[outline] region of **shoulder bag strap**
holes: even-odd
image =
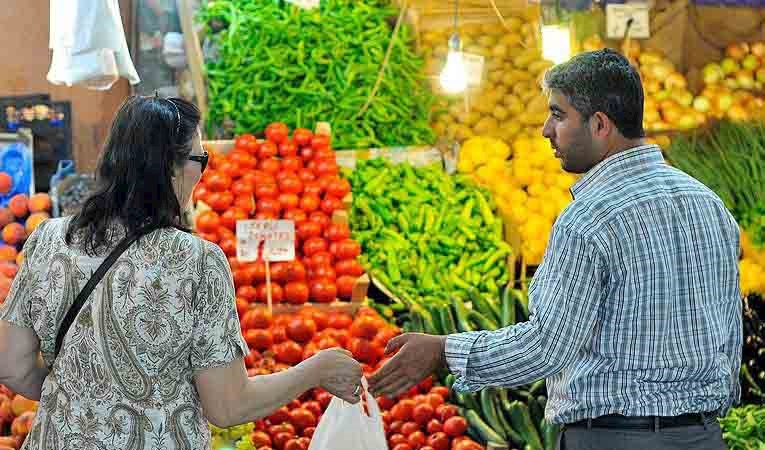
[[[74,302],[68,311],[59,329],[56,337],[54,359],[59,355],[64,339],[73,322],[96,286],[111,267],[124,252],[128,247],[142,236],[152,231],[151,229],[141,229],[133,234],[125,237],[118,245],[107,257],[88,281],[84,288],[79,293]]]

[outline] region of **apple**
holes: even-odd
[[[11,405],[12,410],[14,415],[19,416],[23,413],[28,411],[35,412],[37,409],[37,402],[26,398],[22,396],[17,394],[13,399]]]

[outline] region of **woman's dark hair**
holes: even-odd
[[[98,188],[85,202],[80,212],[73,217],[67,229],[66,242],[71,245],[75,241],[87,254],[94,254],[113,245],[115,226],[129,234],[144,226],[155,228],[174,227],[188,232],[183,223],[182,210],[173,187],[172,178],[176,169],[183,166],[191,152],[193,139],[200,121],[200,112],[194,104],[179,98],[161,98],[156,95],[152,97],[134,96],[127,99],[116,114],[97,169]]]
[[[596,51],[580,53],[564,63],[555,66],[548,70],[544,77],[543,86],[546,90],[555,89],[561,92],[584,120],[588,120],[594,113],[600,111],[610,118],[624,137],[630,139],[644,137],[643,120],[644,94],[640,77],[637,71],[624,56],[610,49],[604,49]]]

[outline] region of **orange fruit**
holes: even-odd
[[[11,176],[5,172],[0,172],[0,194],[4,194],[9,193],[13,186],[13,180]]]
[[[19,267],[21,266],[24,260],[24,253],[22,250],[20,253],[19,251],[15,259],[16,263]],[[16,250],[14,249],[13,249],[14,251]]]
[[[7,225],[2,229],[2,237],[5,242],[10,245],[14,245],[18,244],[22,242],[26,236],[26,232],[25,228],[20,224],[15,222]]]
[[[0,228],[3,227],[8,224],[15,221],[15,218],[13,214],[8,208],[3,207],[1,208],[0,209]]]
[[[16,218],[23,218],[27,216],[29,212],[29,197],[25,194],[17,194],[11,198],[7,206]]]
[[[18,252],[15,247],[8,245],[0,245],[0,261],[8,261],[12,262],[18,259]]]
[[[26,219],[25,227],[27,235],[31,234],[42,222],[50,218],[50,215],[46,212],[34,212]]]
[[[0,262],[0,274],[4,275],[12,279],[14,278],[18,271],[18,266],[13,262]]]
[[[51,207],[51,201],[50,196],[46,193],[35,193],[29,200],[29,211],[33,213],[40,212],[46,212],[50,211]]]

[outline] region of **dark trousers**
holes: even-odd
[[[682,427],[665,428],[658,431],[644,431],[607,428],[567,428],[560,434],[557,446],[557,450],[725,450],[726,446],[722,438],[722,432],[718,423],[714,421],[703,425],[697,425]]]

